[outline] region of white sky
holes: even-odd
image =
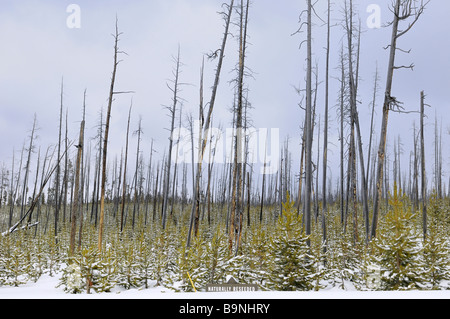
[[[63,76],[65,85],[64,104],[69,113],[69,139],[75,139],[78,133],[84,88],[88,89],[87,106],[87,136],[94,136],[101,106],[106,108],[112,68],[113,40],[111,36],[117,13],[121,35],[120,48],[128,53],[119,66],[116,89],[120,91],[135,91],[132,130],[136,130],[138,118],[142,114],[144,130],[143,142],[145,155],[149,153],[151,138],[155,139],[157,151],[162,154],[167,147],[169,119],[162,105],[171,103],[171,93],[166,86],[167,80],[172,78],[172,57],[181,45],[181,58],[184,65],[181,81],[192,85],[183,87],[182,97],[186,99],[184,115],[191,110],[197,118],[199,72],[203,54],[219,48],[223,32],[222,21],[217,13],[222,1],[212,0],[145,0],[130,1],[118,0],[72,1],[50,0],[2,0],[0,14],[0,41],[2,45],[0,64],[0,161],[9,167],[13,149],[20,150],[29,133],[35,112],[40,126],[38,143],[44,148],[57,142],[60,83]],[[253,123],[256,128],[280,128],[281,143],[288,134],[291,138],[291,150],[295,156],[299,153],[300,125],[303,121],[303,113],[298,107],[299,98],[293,87],[304,83],[305,52],[298,47],[304,35],[291,36],[299,27],[298,20],[300,12],[305,9],[305,0],[284,0],[279,3],[272,0],[254,0],[251,8],[249,29],[250,41],[247,64],[254,72],[254,79],[248,79]],[[447,130],[450,125],[449,107],[450,89],[449,28],[447,24],[450,1],[432,0],[422,18],[410,33],[399,42],[404,50],[413,49],[410,55],[398,53],[398,65],[415,63],[414,72],[402,70],[395,73],[393,95],[403,102],[408,110],[418,110],[420,90],[426,90],[427,102],[434,107],[428,110],[427,129],[428,162],[432,170],[434,119],[436,114],[443,127],[445,173],[450,171],[450,156]],[[378,96],[376,125],[375,130],[378,137],[388,51],[383,49],[390,41],[391,29],[367,29],[365,22],[369,14],[365,12],[368,5],[377,3],[381,8],[382,22],[391,20],[391,13],[388,9],[389,0],[356,0],[364,30],[361,55],[360,112],[362,129],[366,147],[368,143],[369,118],[375,65],[379,64],[381,92]],[[233,100],[233,87],[227,82],[235,76],[232,70],[237,60],[236,39],[229,39],[215,113],[214,126],[229,127],[231,122],[230,106]],[[110,142],[111,154],[119,153],[125,142],[126,119],[132,95],[117,97],[113,107]],[[405,115],[391,114],[388,145],[393,146],[393,137],[399,135],[405,144],[404,169],[407,164],[412,138],[412,123],[420,118],[415,114]],[[334,78],[339,76],[338,65],[342,28],[338,25],[333,28],[330,104],[334,107],[340,83]],[[316,27],[314,33],[315,59],[319,65],[320,82],[324,75],[326,29],[316,17]],[[331,147],[330,164],[333,179],[337,178],[338,136],[337,113],[333,108],[330,112]],[[81,7],[81,29],[69,29],[66,24],[67,14],[66,9],[73,2]],[[211,88],[216,61],[206,64],[205,87]],[[335,1],[332,20],[337,24],[342,20],[342,1]],[[323,115],[324,83],[319,87],[318,106]],[[325,1],[320,0],[316,11],[325,20]],[[206,89],[205,100],[209,100],[210,92]],[[135,148],[135,137],[131,142],[131,149]],[[298,165],[292,166],[296,173]]]

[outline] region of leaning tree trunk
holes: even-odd
[[[361,172],[362,186],[362,194],[364,218],[365,225],[366,243],[369,241],[369,217],[368,198],[367,183],[365,175],[365,167],[362,142],[358,111],[357,110],[357,99],[358,83],[359,69],[360,37],[361,33],[359,30],[356,68],[356,72],[354,72],[353,63],[353,1],[350,0],[350,7],[348,13],[347,8],[345,13],[347,22],[346,27],[348,44],[349,76],[350,101],[352,138],[351,145],[353,145],[352,150],[353,162],[356,162],[356,146],[354,140],[357,136]],[[356,192],[356,183],[353,183],[354,193]],[[355,168],[353,164],[352,164],[352,173]],[[356,137],[354,131],[356,128]],[[344,6],[348,6],[346,2]]]
[[[128,156],[129,138],[130,120],[131,116],[132,108],[133,105],[131,103],[129,110],[127,128],[126,138],[125,155],[123,173],[123,179],[122,194],[121,205],[120,230],[121,234],[123,232],[124,222],[125,203],[126,199],[127,182],[126,181]]]
[[[383,108],[382,125],[380,135],[380,143],[378,153],[378,159],[376,179],[376,191],[374,200],[373,215],[371,234],[371,239],[375,238],[378,224],[379,206],[380,200],[382,196],[382,190],[384,163],[386,148],[387,131],[388,127],[389,111],[394,107],[399,107],[401,103],[391,96],[394,72],[396,69],[412,69],[415,65],[405,66],[395,66],[395,60],[397,49],[397,40],[411,30],[424,11],[426,5],[421,1],[419,6],[416,5],[417,0],[410,0],[406,1],[400,0],[396,0],[392,10],[394,14],[394,18],[392,22],[392,34],[390,47],[390,54],[388,67],[386,87]],[[399,25],[401,21],[407,21],[411,16],[415,19],[407,26],[403,30],[399,30]]]
[[[107,114],[106,121],[103,144],[102,162],[101,175],[101,187],[100,210],[99,230],[98,235],[98,249],[101,253],[102,249],[102,245],[104,226],[105,204],[106,182],[106,168],[107,164],[108,142],[110,125],[111,113],[112,106],[114,95],[121,93],[127,93],[125,92],[114,92],[118,64],[121,62],[118,59],[119,50],[118,46],[119,38],[118,21],[116,17],[116,23],[114,39],[115,40],[114,53],[114,62],[109,94]]]
[[[208,114],[205,120],[204,128],[204,132],[202,137],[202,146],[199,152],[200,156],[198,160],[197,170],[194,182],[194,190],[199,187],[201,174],[202,163],[207,143],[207,139],[208,137],[207,132],[209,131],[212,115],[214,109],[218,87],[219,86],[220,76],[225,55],[224,54],[229,33],[229,28],[231,20],[234,4],[234,0],[231,0],[226,15],[225,30],[221,48],[220,51],[218,64],[216,70],[215,80],[213,85],[211,99],[209,105],[209,109]],[[195,214],[198,204],[198,196],[197,192],[194,192],[193,204],[191,213],[190,224],[186,246],[189,248],[191,241],[191,237],[194,224]]]

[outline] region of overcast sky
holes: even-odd
[[[201,62],[204,54],[219,49],[223,32],[223,22],[218,14],[222,1],[214,0],[83,0],[2,0],[0,14],[0,111],[0,162],[10,165],[13,149],[20,150],[30,131],[36,113],[39,127],[39,143],[44,148],[57,142],[60,86],[64,76],[64,106],[69,112],[69,139],[76,139],[81,118],[83,91],[87,88],[87,136],[94,136],[101,108],[106,108],[113,61],[113,33],[116,13],[121,33],[120,49],[126,52],[118,70],[116,89],[120,91],[136,91],[133,95],[117,96],[113,106],[111,128],[111,153],[119,153],[125,142],[126,119],[131,98],[134,102],[132,130],[136,129],[138,118],[142,115],[144,152],[149,152],[151,139],[155,139],[157,151],[162,154],[167,147],[169,120],[163,106],[171,103],[171,93],[165,85],[172,78],[173,56],[180,44],[183,67],[180,81],[190,84],[183,87],[184,113],[192,112],[197,117],[198,94]],[[250,101],[253,106],[251,117],[256,128],[279,128],[281,141],[289,135],[291,139],[291,149],[295,157],[299,152],[300,128],[304,115],[298,104],[300,99],[293,86],[304,86],[305,49],[298,49],[305,34],[291,35],[299,28],[299,13],[305,9],[305,0],[254,0],[251,7],[249,27],[250,43],[247,64],[254,72],[254,77],[247,80]],[[445,172],[450,172],[449,134],[450,114],[450,42],[448,20],[450,1],[432,0],[423,16],[411,32],[400,41],[399,46],[405,50],[413,49],[409,55],[399,52],[397,65],[415,64],[414,72],[407,70],[396,71],[394,80],[393,95],[403,102],[406,110],[419,110],[420,91],[424,90],[432,108],[428,110],[427,143],[429,163],[433,161],[433,138],[435,113],[443,125]],[[386,78],[388,51],[382,49],[390,43],[391,28],[371,29],[366,25],[368,5],[375,4],[380,6],[382,24],[388,22],[392,15],[388,8],[389,0],[355,0],[363,28],[361,53],[360,112],[365,147],[368,140],[370,107],[375,67],[379,66],[381,91],[378,97],[375,131],[378,137],[383,94]],[[229,82],[235,75],[233,68],[238,58],[236,40],[230,37],[214,117],[214,126],[230,127],[233,87]],[[341,25],[343,1],[336,0],[333,6],[332,20],[335,25],[332,30],[331,83],[330,101],[333,108],[338,98],[339,54],[343,32]],[[393,137],[400,135],[404,143],[406,165],[412,139],[412,123],[420,121],[417,114],[394,114],[390,117],[389,134],[389,146],[393,146]],[[319,19],[315,17],[314,42],[314,61],[318,63],[320,82],[324,77],[326,29]],[[331,155],[330,166],[333,178],[337,178],[338,134],[337,113],[334,108],[330,113]],[[69,28],[67,23],[69,4],[77,4],[81,10],[80,28]],[[211,88],[216,61],[206,63],[205,87]],[[322,19],[326,18],[326,0],[319,0],[315,11]],[[320,85],[318,95],[319,112],[323,114],[324,84]],[[205,98],[209,100],[210,92],[206,89]]]

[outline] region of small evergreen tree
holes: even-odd
[[[185,292],[193,292],[196,290],[200,290],[208,284],[209,271],[206,267],[205,260],[207,258],[204,239],[199,236],[194,238],[193,243],[189,250],[186,252],[184,247],[181,247],[180,263],[178,264],[181,280],[180,288]]]
[[[381,290],[404,290],[419,289],[423,287],[422,285],[424,272],[420,239],[414,224],[414,216],[409,209],[405,208],[398,190],[396,183],[394,186],[394,192],[389,201],[390,206],[389,211],[385,218],[384,230],[379,232],[379,236],[373,242],[375,250],[374,259],[376,264],[381,267]]]
[[[270,255],[270,247],[267,243],[267,239],[269,235],[268,231],[260,224],[249,231],[250,233],[250,239],[247,245],[246,245],[248,253],[248,261],[247,261],[249,270],[247,275],[248,279],[247,278],[246,283],[251,284],[257,284],[261,289],[265,290],[269,289],[267,285],[267,279],[270,275],[269,271],[271,258]]]
[[[212,236],[211,240],[207,240],[207,244],[205,250],[205,266],[208,271],[207,278],[207,283],[210,284],[221,282],[226,277],[227,273],[226,274],[227,269],[226,268],[227,262],[230,258],[229,253],[227,237],[225,233],[223,228],[220,227],[219,226]]]
[[[125,247],[121,247],[120,253],[117,257],[119,260],[118,280],[118,284],[128,290],[136,286],[136,282],[134,278],[135,258],[134,249],[134,245],[130,244]]]
[[[431,195],[428,213],[429,220],[428,225],[428,233],[424,243],[424,247],[423,252],[426,269],[426,279],[430,289],[440,289],[441,281],[450,279],[450,262],[448,258],[450,252],[448,248],[448,242],[445,235],[445,221],[447,218],[443,203],[438,197],[435,191]]]
[[[117,259],[115,258],[111,248],[109,248],[101,253],[98,251],[97,247],[83,249],[78,255],[67,259],[67,266],[62,271],[62,276],[58,287],[63,286],[65,292],[75,294],[86,292],[89,295],[93,290],[97,293],[111,292],[112,288],[116,287],[117,281]]]
[[[152,274],[152,268],[153,264],[150,255],[151,242],[144,233],[142,233],[137,244],[136,255],[136,266],[137,264],[136,271],[136,285],[138,288],[142,288],[149,289],[149,280],[151,280]]]
[[[361,270],[364,259],[365,256],[361,254],[361,246],[359,243],[355,245],[353,238],[353,234],[349,232],[343,233],[341,227],[338,227],[332,237],[330,235],[327,253],[327,261],[325,278],[332,287],[336,286],[343,290],[354,289],[362,286],[362,281]],[[337,220],[336,224],[341,224]]]
[[[270,241],[271,268],[269,274],[269,287],[274,290],[289,291],[301,290],[302,291],[308,291],[313,289],[315,285],[315,265],[314,256],[311,255],[308,244],[309,236],[306,236],[302,225],[302,221],[295,208],[295,203],[291,201],[288,193],[286,203],[283,203],[283,212],[277,223],[276,232]]]

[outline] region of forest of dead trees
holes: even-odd
[[[408,53],[401,45],[401,38],[414,36],[414,29],[429,3],[417,0],[392,0],[389,6],[392,17],[386,28],[392,29],[392,37],[386,41],[389,65],[377,65],[374,73],[370,123],[360,123],[359,69],[364,60],[361,56],[361,20],[352,0],[336,4],[328,0],[328,13],[317,15],[312,0],[306,0],[305,10],[300,15],[300,27],[296,35],[301,38],[301,51],[305,59],[304,89],[297,89],[304,117],[298,119],[301,144],[293,148],[288,137],[280,143],[279,170],[274,174],[265,174],[266,164],[256,165],[250,160],[248,128],[252,126],[251,110],[259,108],[248,99],[253,71],[246,65],[251,27],[252,6],[250,0],[231,0],[222,6],[220,14],[224,28],[218,48],[205,55],[200,70],[198,109],[197,114],[185,114],[182,89],[186,84],[183,74],[182,47],[174,55],[171,77],[167,84],[168,102],[163,111],[169,115],[167,153],[158,152],[151,142],[149,155],[142,152],[142,117],[133,125],[133,92],[116,88],[122,59],[129,59],[124,48],[120,48],[120,20],[116,18],[112,71],[107,105],[96,121],[96,136],[85,135],[86,120],[87,88],[80,100],[79,119],[79,136],[68,136],[68,113],[64,99],[64,79],[61,84],[58,126],[54,128],[57,138],[49,147],[38,145],[39,123],[37,114],[22,147],[15,145],[10,162],[0,161],[0,231],[3,248],[0,253],[4,261],[16,237],[18,246],[23,245],[26,237],[38,238],[70,260],[80,257],[85,262],[127,239],[140,243],[145,242],[161,250],[174,246],[185,256],[201,256],[201,240],[219,245],[215,254],[228,256],[230,271],[235,272],[244,255],[253,256],[249,244],[258,238],[279,236],[280,227],[311,250],[299,250],[309,266],[312,270],[311,255],[320,250],[320,265],[331,267],[334,253],[339,249],[338,239],[357,244],[360,254],[365,254],[390,229],[385,224],[391,212],[407,211],[404,219],[411,220],[423,241],[434,236],[436,212],[441,210],[446,221],[449,210],[450,182],[445,178],[443,151],[447,135],[437,117],[432,126],[423,123],[430,120],[435,111],[427,104],[427,92],[411,92],[417,99],[417,109],[406,109],[399,98],[393,96],[392,89],[396,74],[415,67],[397,64],[396,55]],[[232,89],[235,97],[231,112],[233,120],[233,144],[227,155],[232,163],[218,164],[215,158],[218,137],[209,133],[214,124],[220,121],[214,117],[220,80],[225,59],[235,59],[234,79],[228,89]],[[120,155],[109,152],[111,121],[116,95],[128,95],[130,103],[126,130]],[[413,113],[412,136],[393,136],[389,134],[389,115],[393,112]],[[313,29],[323,23],[326,31],[326,68],[319,71],[313,57]],[[339,171],[330,178],[328,152],[330,123],[334,119],[339,133]],[[284,283],[259,284],[267,289],[318,289],[319,276],[306,284],[297,278],[308,278],[295,269],[290,269],[297,277]],[[173,133],[183,127],[190,131],[192,161],[177,163],[177,156],[181,137]],[[214,67],[214,83],[204,83],[205,62]],[[274,240],[265,248],[255,245],[260,254],[285,247]],[[217,260],[209,266],[212,273],[207,281],[217,281],[220,274]],[[433,146],[424,143],[425,130],[434,130]],[[158,266],[155,277],[158,284],[167,284]],[[228,52],[229,41],[238,41],[238,52]],[[340,92],[330,92],[330,81],[339,81]],[[332,37],[342,37],[339,49],[330,46]],[[340,55],[340,65],[330,65],[330,55]],[[332,25],[331,15],[341,14],[338,25]],[[380,130],[374,125],[376,115],[382,120]],[[192,277],[200,282],[202,277],[191,268]],[[411,138],[412,149],[406,149],[403,141]],[[186,289],[190,290],[184,272],[181,277]],[[324,105],[317,103],[319,93],[324,95]],[[349,268],[352,248],[346,247]],[[258,256],[259,267],[263,267],[265,257]],[[293,167],[294,157],[299,159],[300,167]],[[428,162],[433,162],[433,172],[427,171]],[[338,69],[338,80],[329,74]],[[291,230],[292,226],[301,228],[301,234]],[[167,260],[161,267],[169,269],[171,264]],[[316,274],[324,274],[323,268],[317,267]],[[155,254],[153,265],[161,261]],[[282,224],[285,217],[293,224]],[[251,276],[242,276],[242,280],[250,281]],[[379,77],[386,71],[387,79]],[[336,109],[337,117],[330,115]]]

